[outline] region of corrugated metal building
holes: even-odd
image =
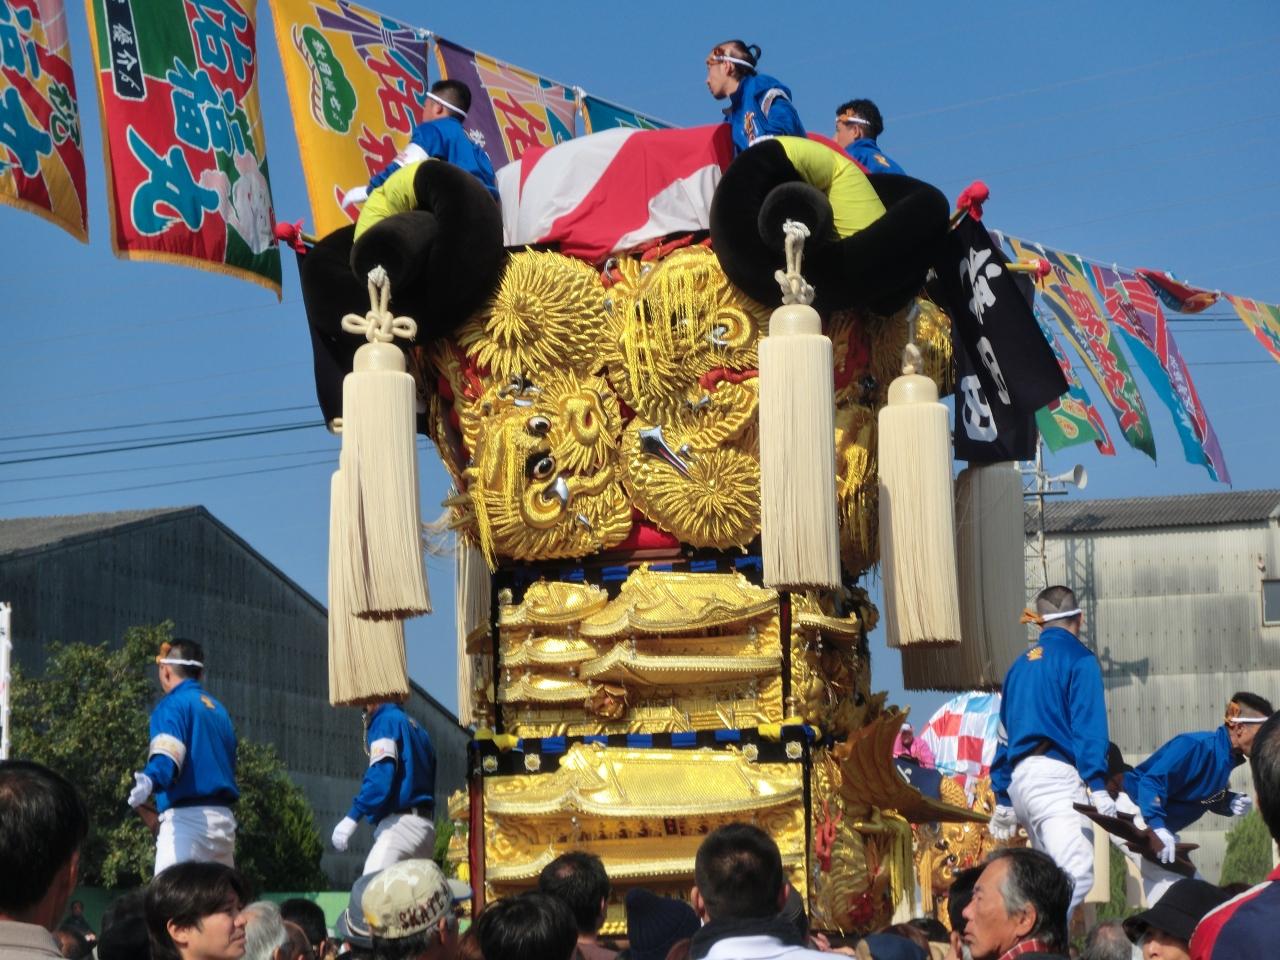
[[[1280,489],[1183,496],[1103,500],[1058,500],[1045,504],[1046,555],[1049,581],[1066,583],[1078,593],[1085,613],[1084,638],[1098,654],[1103,669],[1111,734],[1130,763],[1139,762],[1178,732],[1213,729],[1221,724],[1226,703],[1237,690],[1254,691],[1280,706]],[[1205,877],[1218,880],[1230,820],[1209,813],[1181,838],[1202,845],[1195,858]],[[1253,792],[1246,764],[1233,776],[1232,789]],[[1028,574],[1032,594],[1040,588],[1041,568],[1038,558]],[[1037,532],[1034,510],[1028,513],[1028,536]]]
[[[366,765],[359,712],[351,708],[334,709],[328,704],[327,613],[322,605],[201,506],[113,513],[0,520],[0,599],[13,603],[12,629],[15,662],[30,673],[42,670],[49,642],[118,642],[128,627],[173,620],[176,633],[202,642],[208,659],[206,687],[226,705],[241,737],[274,745],[293,779],[309,798],[327,851],[322,865],[336,888],[348,887],[358,875],[371,840],[368,828],[361,828],[347,854],[337,854],[327,845],[330,830],[348,809]],[[428,730],[438,755],[437,794],[442,800],[465,783],[467,733],[446,708],[415,684],[406,710]]]

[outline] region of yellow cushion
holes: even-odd
[[[822,143],[804,138],[783,136],[776,138],[783,147],[788,158],[803,180],[826,194],[832,206],[836,234],[842,239],[852,235],[884,215],[885,208],[865,174],[851,159]]]
[[[417,209],[417,199],[414,187],[414,180],[419,164],[432,161],[429,159],[407,164],[399,169],[370,194],[363,205],[355,228],[354,239],[358,239],[365,230],[394,214]]]

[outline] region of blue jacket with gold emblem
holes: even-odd
[[[150,717],[149,761],[143,771],[153,782],[159,812],[173,807],[196,806],[225,806],[234,803],[240,796],[235,780],[237,742],[229,715],[222,705],[203,690],[198,681],[187,678],[171,690],[157,703]]]
[[[861,165],[868,174],[885,173],[906,174],[901,166],[882,152],[875,139],[865,137],[854,141],[845,147],[846,153]]]
[[[1074,766],[1090,789],[1102,789],[1105,783],[1109,737],[1100,666],[1096,658],[1071,632],[1055,626],[1042,630],[1038,642],[1016,659],[1005,677],[1000,718],[1003,735],[991,768],[991,782],[999,804],[1010,806],[1008,790],[1016,764],[1028,756],[1042,754]]]
[[[1232,750],[1227,726],[1222,725],[1216,731],[1184,733],[1174,737],[1124,777],[1124,791],[1137,803],[1146,822],[1152,829],[1162,827],[1177,833],[1211,810],[1222,815],[1230,815],[1231,800],[1235,795],[1227,789],[1232,771],[1245,760]]]
[[[426,732],[395,703],[385,703],[374,707],[368,719],[367,746],[370,760],[361,788],[347,816],[355,820],[366,818],[375,825],[386,816],[411,808],[429,808],[433,806],[436,769],[434,749]]]
[[[494,169],[485,149],[471,139],[460,120],[452,115],[417,124],[412,133],[410,144],[385,168],[371,177],[367,187],[370,193],[385,182],[389,177],[403,166],[429,157],[450,162],[476,177],[497,200],[498,194]]]
[[[724,109],[725,119],[730,125],[736,152],[741,152],[761,137],[782,135],[802,137],[806,135],[801,121],[792,103],[790,90],[773,77],[761,74],[752,74],[742,78],[737,89],[730,96],[730,105]]]

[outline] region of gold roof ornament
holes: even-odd
[[[600,656],[600,650],[593,644],[575,636],[537,636],[529,634],[510,636],[504,630],[500,650],[501,663],[504,667],[513,668],[531,666],[544,666],[561,667],[572,666],[596,659]]]
[[[735,624],[773,612],[778,600],[774,591],[755,586],[739,573],[690,573],[652,570],[648,564],[640,564],[621,586],[620,594],[603,609],[585,619],[579,628],[583,637],[610,638],[634,632],[644,634],[685,634]]]
[[[607,592],[594,584],[539,580],[527,586],[520,604],[502,604],[499,611],[499,626],[504,629],[524,626],[557,627],[575,623],[604,608],[608,601]]]
[[[693,681],[714,682],[735,677],[758,677],[777,672],[781,665],[781,653],[771,656],[710,657],[702,656],[659,655],[637,652],[629,642],[624,641],[617,644],[603,656],[582,664],[579,668],[579,676],[585,680],[602,679],[625,680],[644,685],[679,684]]]

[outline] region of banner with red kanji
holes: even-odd
[[[122,258],[176,263],[233,275],[263,285],[280,295],[281,263],[274,237],[274,214],[267,172],[266,148],[257,88],[256,0],[185,0],[181,3],[134,0],[88,0],[88,10],[101,114],[114,251]]]
[[[63,0],[0,0],[0,202],[32,212],[58,225],[82,241],[87,241],[87,221],[85,171],[79,114]]]

